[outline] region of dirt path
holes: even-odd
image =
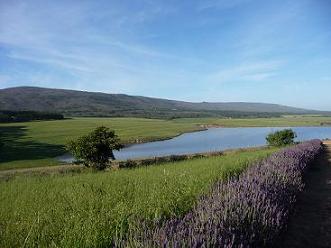
[[[325,147],[323,153],[311,168],[307,175],[306,182],[306,188],[302,195],[298,199],[296,212],[290,221],[288,229],[283,238],[281,244],[277,247],[302,248],[306,247],[312,248],[331,247],[331,142],[324,142]]]

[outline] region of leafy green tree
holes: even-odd
[[[102,126],[97,128],[87,135],[81,137],[76,140],[71,141],[66,145],[67,150],[71,152],[76,159],[84,161],[85,166],[90,167],[101,170],[105,169],[110,162],[110,159],[115,159],[113,152],[113,150],[119,150],[124,147],[120,142],[120,140],[114,131]]]
[[[295,132],[291,129],[284,129],[284,130],[273,132],[275,133],[270,133],[266,138],[268,145],[273,146],[278,146],[276,147],[283,146],[293,144],[294,144],[294,140],[297,136]]]

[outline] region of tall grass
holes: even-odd
[[[116,171],[67,175],[22,177],[0,182],[0,247],[104,247],[108,247],[115,236],[120,237],[133,228],[137,228],[137,219],[153,222],[181,216],[190,211],[195,204],[198,197],[207,192],[212,184],[219,180],[241,172],[249,164],[270,154],[274,150],[266,149],[264,150],[232,153],[225,156],[197,159],[134,169],[124,169]]]

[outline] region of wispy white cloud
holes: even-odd
[[[234,49],[241,53],[241,59],[248,59],[268,56],[272,55],[274,56],[276,51],[294,49],[304,44],[293,44],[297,42],[298,23],[300,23],[305,17],[304,13],[305,1],[285,1],[281,4],[275,6],[257,14],[251,15],[241,23],[241,28],[237,35],[237,40],[234,44]]]
[[[273,77],[278,74],[278,69],[285,63],[282,61],[261,61],[257,62],[247,62],[237,65],[233,66],[230,68],[220,70],[216,72],[211,73],[207,78],[209,82],[220,83],[225,83],[248,82],[256,82],[265,80]]]
[[[206,0],[199,2],[199,3],[197,7],[198,11],[202,11],[207,10],[212,8],[221,9],[228,9],[240,6],[247,3],[252,0]]]
[[[154,58],[165,59],[183,61],[188,61],[192,62],[201,63],[202,61],[194,58],[188,57],[184,57],[170,53],[158,50],[138,44],[133,44],[117,40],[113,40],[108,38],[104,36],[90,36],[86,38],[92,41],[90,42],[92,42],[99,45],[104,45],[118,48],[126,52],[128,52],[134,54],[141,55],[150,58]]]
[[[149,45],[139,43],[135,38],[135,30],[139,25],[150,21],[159,16],[163,16],[175,11],[175,9],[160,3],[156,4],[152,1],[147,1],[143,9],[127,12],[126,7],[120,6],[115,1],[109,5],[115,8],[100,8],[99,3],[83,2],[77,5],[73,2],[62,2],[58,4],[46,1],[36,1],[31,2],[17,1],[3,5],[0,11],[0,42],[7,50],[6,56],[10,59],[20,61],[27,61],[53,67],[56,70],[60,69],[74,77],[72,82],[79,86],[85,84],[85,89],[90,81],[97,81],[112,88],[119,84],[123,85],[122,92],[127,90],[142,82],[149,77],[159,77],[166,78],[166,74],[176,74],[176,68],[170,73],[165,67],[171,67],[171,63],[200,63],[200,61],[190,58],[184,57],[154,48]],[[46,78],[49,82],[52,72],[48,71],[44,73],[51,75]],[[53,75],[55,81],[59,79]],[[33,78],[26,76],[27,80]],[[36,7],[40,11],[35,11]]]
[[[8,54],[9,58],[21,60],[25,60],[38,63],[44,64],[48,64],[61,67],[65,69],[81,71],[88,72],[92,72],[92,71],[88,66],[84,66],[83,63],[79,62],[71,63],[67,60],[63,59],[59,59],[52,57],[48,55],[42,56],[37,56],[32,54],[28,54],[12,52]]]

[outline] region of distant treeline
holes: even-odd
[[[57,113],[42,112],[30,111],[14,111],[0,110],[0,123],[18,122],[22,122],[36,120],[59,120],[64,119],[64,115]]]
[[[202,118],[206,117],[225,118],[265,118],[280,117],[287,113],[277,113],[255,112],[227,111],[202,111],[180,110],[172,110],[164,109],[166,110],[159,109],[155,110],[145,109],[123,109],[121,110],[116,110],[105,112],[101,111],[89,112],[84,111],[66,112],[65,114],[68,116],[94,117],[136,117],[156,119],[165,119],[188,118]]]

